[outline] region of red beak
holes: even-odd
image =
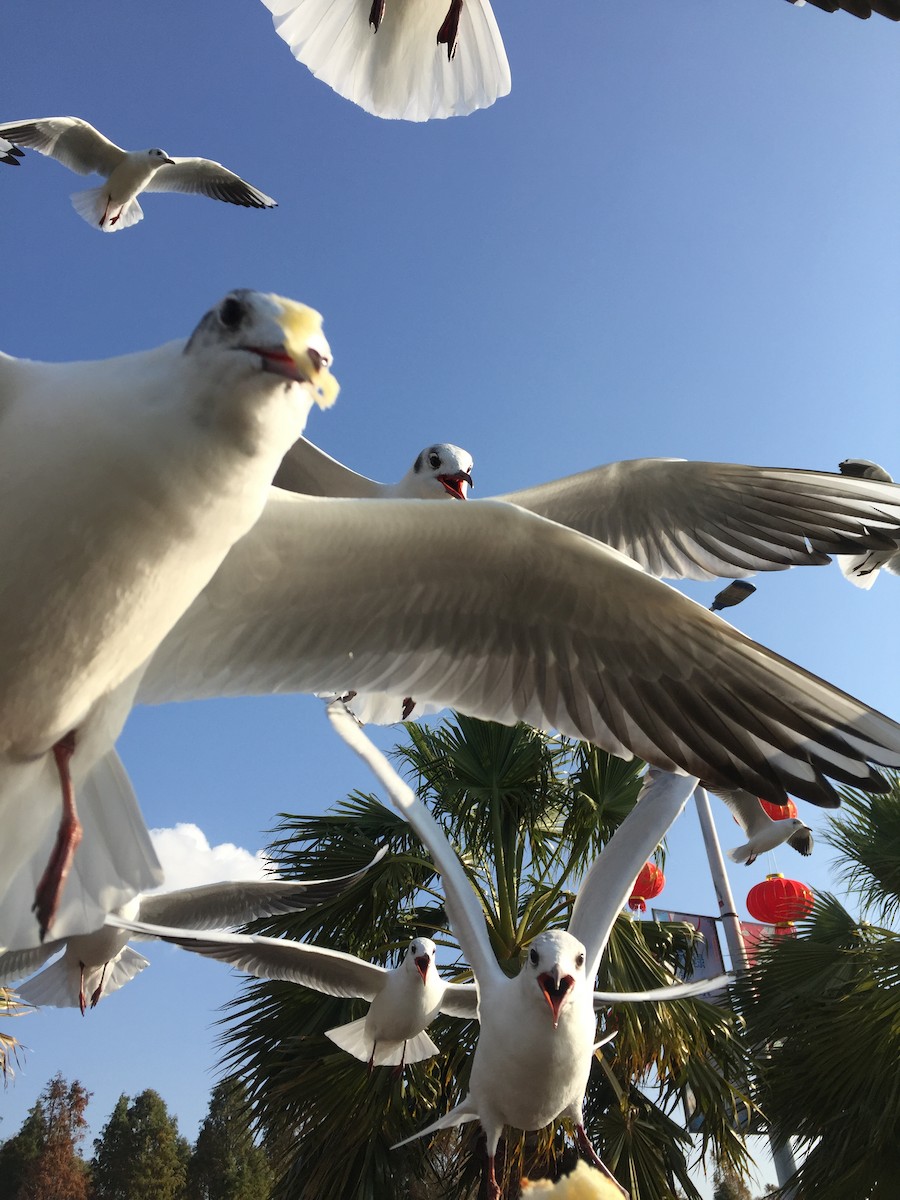
[[[466,472],[456,472],[458,473],[437,476],[438,480],[450,495],[460,500],[465,500],[467,496],[462,484],[467,484],[470,489],[474,486],[470,475]]]
[[[425,986],[428,969],[431,959],[426,955],[425,955],[415,957],[414,962],[422,978],[423,984]]]
[[[562,976],[557,983],[553,976],[547,972],[538,976],[538,983],[553,1014],[554,1029],[558,1026],[559,1016],[570,989],[574,986],[574,978],[568,975]]]

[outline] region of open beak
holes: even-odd
[[[426,955],[422,955],[420,956],[416,956],[414,960],[416,967],[422,979],[424,986],[427,981],[427,974],[431,959]]]
[[[470,488],[474,486],[470,475],[466,472],[459,472],[452,474],[437,475],[437,479],[448,493],[453,497],[460,500],[467,500],[466,485]]]
[[[568,975],[560,976],[558,966],[553,973],[544,973],[538,976],[538,983],[545,998],[552,1012],[554,1028],[558,1026],[560,1014],[567,997],[575,982],[573,977]]]

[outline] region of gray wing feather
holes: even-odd
[[[204,195],[214,199],[246,207],[269,208],[277,206],[277,202],[239,177],[219,163],[201,158],[175,158],[172,164],[162,166],[143,190],[150,192],[175,192]]]
[[[54,158],[78,174],[98,173],[108,177],[125,156],[125,151],[112,142],[87,122],[75,117],[57,117],[6,123],[0,126],[0,135],[40,153]]]
[[[620,462],[498,497],[587,534],[626,553],[657,577],[706,579],[744,576],[758,571],[781,570],[793,565],[827,564],[830,554],[895,547],[900,537],[900,486],[824,472],[662,459],[643,459]]]

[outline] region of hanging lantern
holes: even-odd
[[[780,874],[769,874],[764,881],[754,886],[748,894],[746,903],[749,912],[758,921],[776,926],[779,931],[786,931],[791,929],[795,921],[805,918],[814,906],[814,895],[810,888],[800,882],[788,879]]]
[[[793,801],[789,799],[787,804],[782,806],[766,800],[759,798],[759,803],[772,820],[780,820],[797,818],[798,814],[798,810],[796,805]]]
[[[646,901],[654,898],[660,894],[665,884],[665,877],[663,871],[653,862],[648,861],[641,870],[636,880],[628,901],[629,908],[634,912],[646,910]]]

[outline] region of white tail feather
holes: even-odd
[[[80,964],[74,955],[66,953],[17,989],[18,995],[28,1003],[38,1007],[77,1007],[79,1003],[79,993],[81,978]],[[117,990],[147,966],[149,962],[141,955],[127,946],[107,967],[103,984],[102,997]],[[85,972],[84,989],[88,1001],[100,982],[102,967],[94,967]]]
[[[371,1033],[366,1032],[366,1016],[347,1024],[327,1031],[325,1035],[342,1049],[361,1061],[367,1062],[373,1058],[373,1066],[399,1066],[401,1061],[408,1064],[422,1061],[439,1053],[439,1049],[424,1030],[404,1042],[383,1040],[374,1045]]]
[[[135,224],[143,219],[144,214],[136,198],[132,198],[122,207],[110,204],[108,186],[103,184],[97,188],[81,190],[71,194],[71,202],[77,213],[87,222],[104,232],[115,232]]]
[[[326,1031],[325,1035],[342,1049],[361,1061],[368,1062],[372,1055],[373,1041],[371,1035],[367,1035],[365,1030],[366,1016],[355,1021]]]

